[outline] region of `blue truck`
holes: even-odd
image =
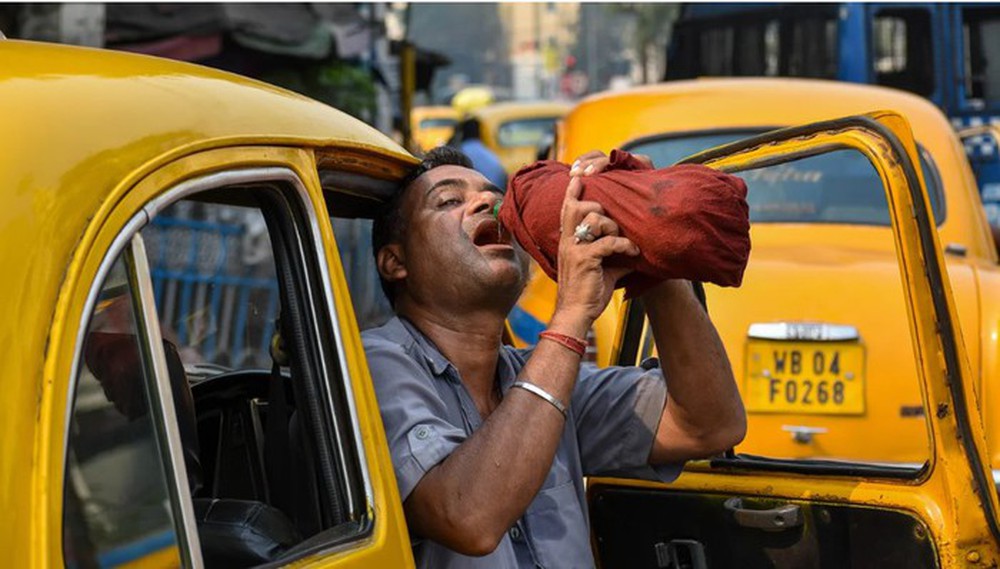
[[[991,127],[1000,125],[1000,4],[974,3],[838,3],[819,4],[735,3],[684,4],[672,32],[667,53],[666,80],[714,76],[767,76],[820,78],[887,86],[909,91],[930,99],[948,115],[963,140],[978,181],[985,211],[992,225],[1000,226],[1000,157],[997,138]]]

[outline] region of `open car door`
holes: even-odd
[[[896,262],[881,274],[899,275],[894,298],[880,288],[887,318],[905,319],[909,334],[895,339],[912,351],[913,368],[902,375],[911,384],[887,389],[880,369],[868,374],[864,356],[868,331],[823,344],[805,334],[791,339],[815,349],[800,364],[829,380],[821,395],[814,376],[812,405],[847,406],[822,418],[834,421],[874,421],[856,443],[859,450],[881,436],[920,450],[913,460],[873,460],[862,453],[830,459],[752,454],[741,447],[715,459],[690,462],[676,482],[668,484],[591,477],[587,490],[595,548],[602,567],[739,568],[772,567],[994,567],[1000,560],[997,495],[986,458],[984,437],[954,303],[918,162],[916,147],[906,120],[893,112],[881,112],[775,131],[704,152],[686,159],[743,177],[748,183],[752,217],[755,191],[815,192],[823,182],[842,182],[816,195],[822,200],[846,191],[873,191],[886,215],[884,224],[859,225],[868,239],[886,239],[885,255],[869,251],[849,263],[875,267],[883,257]],[[735,370],[748,409],[757,404],[766,416],[768,397],[777,407],[802,404],[806,381],[792,380],[790,354],[783,369],[753,358],[754,353],[777,357],[789,344],[744,330],[747,350],[737,361],[755,374]],[[620,364],[640,360],[651,344],[643,336],[642,311],[627,306],[614,357]],[[921,404],[908,410],[918,427],[899,432],[878,428],[879,399],[910,390]],[[714,318],[740,301],[738,289],[708,302]],[[813,301],[820,304],[836,294],[860,296],[875,293],[861,285],[854,290],[823,291]],[[789,208],[799,214],[807,201],[784,195]],[[852,173],[849,188],[837,176],[821,173]],[[753,234],[755,248],[767,249],[761,234]],[[775,186],[772,181],[809,181]],[[788,296],[808,294],[789,288]],[[817,247],[815,255],[834,255]],[[825,231],[813,225],[801,231]],[[814,330],[805,322],[800,332]]]

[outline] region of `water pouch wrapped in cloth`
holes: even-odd
[[[627,298],[637,296],[653,285],[667,279],[683,279],[709,282],[722,286],[739,286],[748,260],[750,248],[747,188],[742,179],[699,165],[682,165],[654,170],[627,152],[615,149],[610,156],[610,164],[603,172],[583,177],[581,200],[599,202],[607,215],[619,225],[621,235],[633,241],[641,249],[638,257],[612,256],[604,262],[610,266],[623,266],[634,269],[616,284],[625,288]],[[498,218],[551,279],[556,279],[557,256],[560,233],[560,212],[570,178],[568,165],[546,159],[523,168],[511,179]]]

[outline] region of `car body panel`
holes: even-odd
[[[411,129],[414,141],[422,151],[426,152],[435,147],[446,143],[452,135],[459,118],[457,111],[448,106],[424,106],[422,107],[414,107],[411,112]],[[434,121],[435,119],[442,121],[447,121],[451,124],[445,125],[423,126],[424,121]]]
[[[498,138],[498,132],[506,123],[540,119],[551,119],[554,123],[568,112],[571,107],[569,103],[551,102],[504,102],[483,107],[473,112],[472,116],[479,121],[482,140],[484,144],[496,153],[508,174],[512,175],[520,168],[535,161],[539,149],[537,145],[505,146]]]
[[[0,248],[0,259],[15,269],[1,287],[0,307],[17,326],[4,329],[9,349],[4,381],[8,410],[0,414],[0,430],[6,443],[0,459],[0,507],[7,513],[0,525],[11,566],[49,568],[62,560],[62,507],[67,395],[83,311],[100,263],[127,222],[152,198],[185,179],[240,166],[278,165],[294,170],[306,184],[323,238],[338,310],[353,315],[336,250],[316,164],[385,181],[399,180],[415,159],[387,138],[354,118],[309,99],[254,81],[192,65],[134,55],[4,40],[0,45],[0,58],[5,61],[0,93],[8,117],[2,128],[6,162],[0,173],[4,195],[0,224],[11,237]],[[376,558],[391,565],[407,563],[411,553],[383,433],[354,321],[342,319],[340,334],[355,345],[347,354],[376,498],[372,505],[376,524],[365,553],[355,554],[350,559]]]

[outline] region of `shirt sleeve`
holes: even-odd
[[[404,501],[428,471],[455,450],[466,438],[464,430],[443,418],[448,416],[444,403],[433,384],[437,379],[401,346],[383,339],[365,337],[365,349],[401,497]]]
[[[571,402],[571,410],[573,414],[584,474],[589,476],[596,475],[620,476],[668,482],[676,478],[683,467],[683,463],[650,466],[648,460],[667,396],[666,383],[659,369],[645,370],[638,367],[612,367],[600,369],[592,364],[583,364]]]

